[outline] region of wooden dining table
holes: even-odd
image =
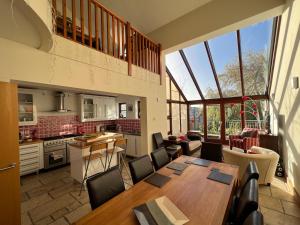
[[[179,176],[174,174],[174,170],[164,167],[159,170],[158,173],[171,177],[170,181],[160,188],[154,186],[144,181],[139,182],[131,188],[123,192],[102,205],[85,216],[75,223],[77,225],[128,225],[138,225],[139,223],[132,209],[146,202],[162,196],[166,196],[186,215],[189,220],[188,225],[220,225],[224,223],[227,217],[230,201],[237,186],[238,172],[239,168],[237,166],[223,163],[212,162],[208,167],[206,167],[190,164]],[[230,185],[224,184],[206,178],[210,173],[212,168],[218,168],[221,172],[232,175],[233,179]],[[192,160],[196,158],[186,156],[182,156],[173,161],[183,163],[187,160]]]

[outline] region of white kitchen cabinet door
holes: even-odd
[[[139,136],[135,136],[135,151],[137,156],[140,156],[144,154],[142,154],[141,145],[141,137]]]
[[[124,135],[124,138],[127,139],[127,150],[126,154],[130,156],[136,157],[135,150],[135,137],[131,135]]]
[[[106,120],[105,105],[105,97],[99,96],[95,96],[95,100],[97,107],[97,119],[98,121],[102,120]]]
[[[24,89],[19,89],[18,92],[18,99],[19,119],[19,126],[30,125],[36,125],[37,123],[37,113],[35,96],[30,90]]]
[[[108,120],[112,120],[117,118],[116,102],[115,98],[111,97],[107,97],[105,103],[106,101],[106,108],[105,106],[106,113],[106,117]]]
[[[98,111],[97,102],[95,96],[85,95],[80,95],[80,106],[81,122],[93,121],[97,121],[99,112]]]
[[[20,155],[20,175],[23,175],[35,172],[37,172],[44,167],[43,153],[43,149],[40,147],[44,144],[41,143],[40,144],[36,144],[22,145],[19,147]]]

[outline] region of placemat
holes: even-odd
[[[207,167],[211,164],[211,161],[203,159],[195,159],[191,161],[191,165],[192,164],[200,166]]]
[[[175,170],[182,171],[188,167],[188,165],[181,163],[175,162],[173,162],[169,164],[168,163],[167,168]]]
[[[212,171],[208,176],[207,178],[215,181],[229,185],[231,184],[233,177],[232,175],[227,174],[217,171]]]
[[[160,188],[166,184],[171,178],[167,176],[157,173],[152,174],[151,176],[144,180],[146,182]]]

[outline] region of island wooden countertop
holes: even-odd
[[[123,137],[123,134],[118,133],[106,132],[105,133],[105,134],[96,133],[84,135],[79,137],[74,138],[75,142],[69,143],[70,146],[78,148],[84,148],[88,147],[92,144],[96,142],[100,142],[119,137]]]

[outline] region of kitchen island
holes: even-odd
[[[71,176],[71,177],[79,182],[83,181],[86,168],[85,158],[89,156],[91,146],[95,143],[99,143],[108,142],[108,148],[111,152],[114,146],[114,139],[123,137],[123,134],[114,133],[110,133],[108,132],[104,134],[94,134],[86,135],[76,138],[74,142],[68,144],[70,151]],[[93,152],[93,154],[101,153],[102,157],[102,161],[105,162],[106,156],[108,161],[111,158],[110,168],[111,167],[118,165],[118,155],[123,149],[117,147],[114,150],[112,155],[105,150],[106,149],[101,149]],[[99,158],[100,157],[92,157],[88,168],[87,177],[91,176],[97,173],[104,171],[104,168]]]

